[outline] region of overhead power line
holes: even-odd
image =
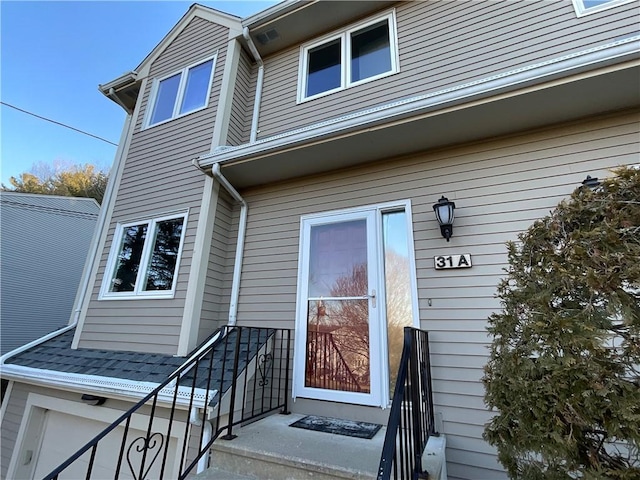
[[[32,116],[55,124],[72,130],[91,137],[95,138],[111,145],[118,146],[117,144],[101,137],[62,123],[33,113],[2,101],[0,101],[0,105],[1,104],[14,109],[21,112]]]

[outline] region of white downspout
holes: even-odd
[[[192,407],[190,411],[190,416],[189,420],[192,425],[204,428],[201,443],[201,449],[207,446],[212,437],[212,427],[210,422],[204,419],[204,412],[202,418],[198,413],[198,407]],[[198,474],[204,472],[208,467],[208,455],[203,455],[198,461],[196,473]]]
[[[249,48],[259,68],[258,69],[256,88],[250,136],[250,143],[255,143],[257,139],[259,117],[264,75],[264,64],[254,43],[250,36],[248,27],[243,27],[243,36],[247,42]]]
[[[228,325],[232,326],[236,325],[241,272],[244,253],[244,244],[246,229],[248,209],[247,204],[237,191],[222,174],[219,163],[212,164],[212,174],[231,195],[237,201],[241,204],[239,224],[233,275],[230,304]]]

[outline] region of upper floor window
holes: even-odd
[[[581,16],[601,11],[617,5],[630,2],[636,0],[573,0],[574,7],[576,12],[577,16]]]
[[[164,78],[154,80],[152,88],[149,114],[148,114],[146,126],[155,125],[201,109],[207,107],[215,65],[216,56],[203,62],[185,68]]]
[[[399,71],[398,61],[395,11],[387,14],[347,28],[301,48],[300,68],[298,86],[298,102],[315,98],[356,85],[396,73]]]
[[[186,214],[177,215],[118,225],[114,237],[114,241],[109,258],[101,293],[102,298],[116,297],[115,298],[147,296],[152,297],[172,297],[175,289],[175,279],[184,238]]]

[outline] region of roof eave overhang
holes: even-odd
[[[242,26],[250,28],[250,29],[271,21],[307,5],[311,3],[316,3],[317,0],[310,1],[296,0],[285,0],[265,9],[260,11],[248,17],[242,19]]]
[[[100,84],[98,88],[105,96],[116,103],[124,109],[128,114],[132,114],[136,103],[140,88],[140,83],[137,71],[131,71],[105,84]]]
[[[308,1],[288,0],[277,4],[242,20],[242,27],[248,29],[258,51],[263,58],[288,48],[300,45],[310,39],[318,37],[343,26],[374,14],[397,3],[397,0],[361,0],[353,2],[332,2],[313,0]]]
[[[627,80],[639,77],[640,36],[635,36],[605,45],[440,91],[406,99],[330,120],[236,147],[223,147],[198,159],[199,165],[205,169],[218,162],[229,180],[240,188],[321,172],[462,142],[471,141],[543,125],[634,106],[640,102],[637,82]],[[579,96],[601,87],[613,78],[622,79],[626,87],[607,88],[599,92],[599,98]],[[452,128],[465,119],[481,119],[481,125],[474,129]],[[575,94],[563,99],[564,105],[558,104],[557,97],[575,86]],[[411,130],[425,132],[418,138],[403,138]],[[548,111],[547,118],[538,118],[545,112],[533,112],[542,103]],[[528,122],[521,109],[530,104],[531,110]],[[268,173],[257,167],[259,160],[269,165]],[[504,115],[510,112],[512,117],[521,117],[520,123]],[[435,133],[444,126],[449,125],[447,132]],[[305,149],[303,162],[298,154],[301,148]],[[544,105],[545,100],[554,100],[552,104]]]

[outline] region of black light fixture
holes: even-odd
[[[586,175],[588,176],[582,181],[582,185],[589,188],[594,189],[600,185],[600,183],[597,177],[591,177],[590,175]]]
[[[442,236],[449,242],[452,235],[454,218],[455,203],[448,200],[446,197],[442,196],[433,207],[436,217],[440,226]]]
[[[105,397],[97,396],[89,394],[83,394],[81,397],[82,402],[83,402],[89,405],[95,406],[99,406],[105,403],[106,402],[106,398]]]

